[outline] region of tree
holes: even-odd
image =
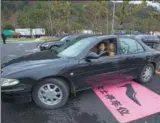
[[[3,30],[14,30],[14,26],[9,22],[5,22],[4,27],[3,25]]]
[[[70,2],[68,1],[52,1],[51,11],[52,13],[52,21],[54,21],[54,28],[59,31],[64,30],[65,28],[69,29],[69,25],[70,9]]]
[[[29,5],[29,1],[27,0],[23,0],[21,4],[19,5],[19,9],[22,10],[23,10],[23,8]]]
[[[131,20],[133,22],[134,19],[134,22],[138,22],[135,20],[139,18],[136,17],[136,14],[140,12],[142,9],[147,7],[146,2],[147,1],[143,1],[141,4],[135,5],[128,3],[132,0],[127,0],[129,1],[123,1],[123,2],[122,4],[118,4],[116,8],[116,20],[120,22],[119,23],[120,29],[124,29],[124,23],[127,24],[125,23],[130,23]]]
[[[108,32],[111,27],[112,13],[113,2],[103,1],[104,0],[96,1],[72,1],[74,2],[66,1],[30,1],[27,0],[23,1],[2,1],[2,15],[1,20],[2,26],[6,25],[6,21],[15,27],[27,28],[31,28],[42,27],[46,29],[47,34],[52,35],[62,30],[71,31],[77,31],[83,29],[91,29],[91,30],[105,33]],[[145,1],[137,5],[128,3],[130,0],[126,1],[123,1],[123,3],[116,3],[115,23],[115,27],[121,26],[124,30],[139,30],[147,32],[151,30],[160,30],[159,25],[160,17],[159,10],[151,6],[147,6]]]
[[[74,32],[78,33],[78,31],[83,29],[83,26],[79,23],[74,21],[73,23],[72,21],[71,28]]]
[[[107,18],[106,19],[108,12],[106,5],[106,1],[90,1],[86,3],[86,11],[87,9],[86,17],[86,21],[89,26],[90,26],[92,30],[97,31],[102,31],[104,27],[105,24],[106,26]]]
[[[27,6],[23,9],[22,13],[21,11],[18,17],[18,21],[19,25],[23,28],[29,28],[34,27],[34,22],[31,16],[30,17],[32,10],[28,7]]]

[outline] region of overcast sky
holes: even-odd
[[[147,1],[147,4],[155,7],[160,10],[160,3],[154,3],[150,1]],[[143,2],[141,0],[137,1],[133,0],[135,1],[131,1],[130,3],[137,4],[139,4]],[[124,0],[116,0],[118,2],[122,2]],[[114,0],[113,0],[113,1],[114,1]]]
[[[158,8],[159,10],[160,8],[160,3],[154,3],[150,1],[147,1],[147,4],[150,5],[151,5]],[[143,1],[133,1],[130,3],[139,4]]]

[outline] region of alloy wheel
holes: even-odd
[[[38,96],[41,102],[48,105],[55,105],[59,103],[62,99],[63,95],[62,91],[57,85],[53,84],[46,84],[42,86],[41,86],[38,92]]]
[[[153,74],[153,70],[151,66],[149,66],[145,68],[142,74],[142,79],[145,81],[143,82],[148,82],[151,78]]]

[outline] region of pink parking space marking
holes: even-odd
[[[104,104],[110,111],[113,115],[120,123],[124,123],[139,119],[156,113],[160,112],[160,95],[159,95],[143,86],[133,81],[126,81],[128,82],[124,82],[114,85],[109,85],[97,88],[92,89]]]

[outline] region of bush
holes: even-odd
[[[14,30],[14,26],[13,25],[9,23],[5,23],[3,29],[6,30]]]

